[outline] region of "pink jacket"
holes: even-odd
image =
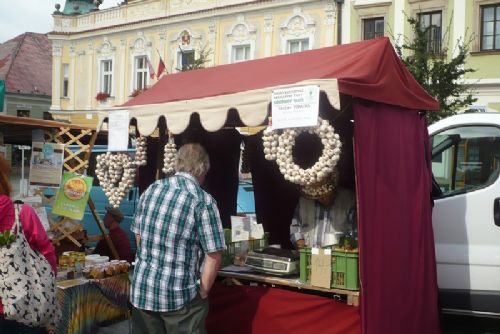
[[[47,235],[43,226],[35,212],[31,206],[25,204],[21,206],[20,217],[20,221],[27,240],[32,249],[37,250],[44,255],[55,273],[57,272],[57,262],[55,250],[50,240]],[[11,229],[15,220],[15,213],[14,204],[8,196],[4,195],[0,195],[0,233]],[[3,314],[3,307],[0,301],[0,314]]]

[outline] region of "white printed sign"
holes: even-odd
[[[272,96],[272,129],[279,129],[297,127],[318,126],[319,98],[319,87],[314,85],[310,85],[308,86],[300,86],[274,90]]]
[[[232,242],[242,241],[247,240],[249,240],[250,236],[250,221],[245,217],[235,216],[231,216],[231,230],[232,234],[231,238]]]
[[[108,123],[108,151],[125,151],[128,149],[129,129],[129,112],[125,110],[118,110],[116,111],[109,112]]]
[[[52,187],[59,188],[62,177],[64,158],[64,145],[62,144],[38,142],[32,142],[32,150],[30,166],[29,184],[32,186],[37,186]],[[27,196],[27,188],[20,192],[23,196]]]

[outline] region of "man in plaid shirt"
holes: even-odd
[[[217,275],[221,260],[221,252],[226,248],[222,226],[215,200],[201,188],[209,168],[209,158],[203,147],[198,144],[186,144],[179,149],[176,165],[177,173],[173,176],[157,181],[148,187],[139,200],[138,208],[131,229],[136,235],[138,245],[134,273],[131,286],[131,302],[134,307],[132,317],[133,333],[205,333],[205,321],[208,311],[208,302],[207,297]]]

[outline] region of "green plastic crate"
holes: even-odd
[[[332,270],[331,287],[349,290],[359,290],[359,256],[358,252],[339,250],[332,250]],[[306,283],[310,283],[311,269],[311,248],[307,247],[299,248],[300,260],[300,281]]]
[[[221,267],[227,266],[233,264],[235,255],[241,248],[245,248],[249,251],[264,248],[268,246],[269,238],[269,232],[264,232],[264,239],[258,239],[245,241],[231,242],[231,229],[224,229],[224,233],[227,249],[223,252],[222,256]]]

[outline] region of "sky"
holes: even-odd
[[[64,7],[65,0],[20,0],[14,1],[4,0],[0,0],[0,44],[26,32],[46,33],[52,31],[53,21],[51,14],[55,11],[55,4],[58,3],[61,5],[61,11]],[[99,8],[107,8],[116,6],[119,0],[104,0],[103,5]]]

